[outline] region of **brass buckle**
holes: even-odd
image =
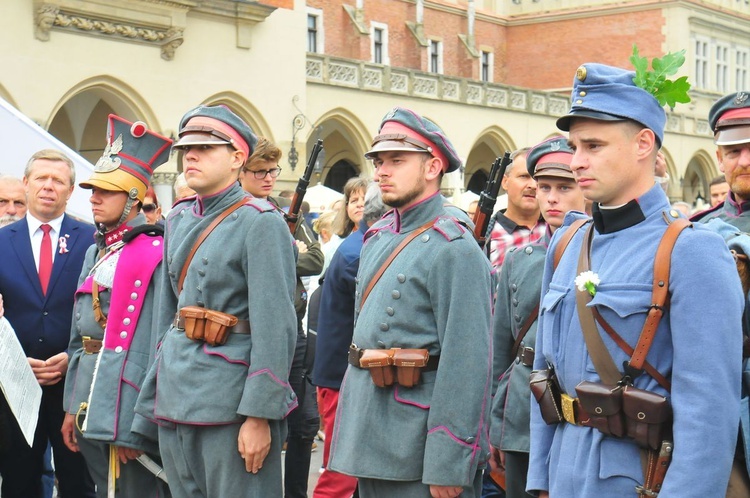
[[[563,414],[564,419],[568,422],[574,425],[579,425],[576,419],[576,416],[574,404],[576,402],[576,398],[574,398],[562,392],[561,397],[561,406]]]

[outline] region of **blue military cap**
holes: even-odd
[[[711,108],[709,114],[709,123],[715,135],[715,143],[718,145],[732,145],[742,143],[750,142],[750,94],[744,91],[727,95],[716,101]]]
[[[557,126],[561,131],[569,131],[571,120],[577,117],[608,121],[632,120],[652,130],[655,134],[660,146],[663,141],[663,136],[666,119],[666,115],[663,108],[652,94],[634,84],[635,72],[616,67],[593,63],[587,63],[577,69],[573,84],[572,105],[569,114],[558,119]]]
[[[529,173],[533,178],[543,177],[557,177],[562,178],[575,179],[570,167],[574,152],[570,147],[566,138],[561,136],[557,136],[546,140],[536,145],[529,150],[526,157],[527,169]]]
[[[374,159],[378,152],[387,151],[423,151],[441,159],[444,171],[451,172],[459,169],[462,163],[454,147],[439,127],[433,122],[408,109],[395,107],[384,117],[379,128],[378,134],[373,140],[370,150],[364,154],[367,159]]]
[[[232,145],[235,149],[244,151],[248,159],[257,145],[258,138],[247,123],[227,107],[223,105],[211,106],[201,105],[189,111],[182,117],[179,127],[179,140],[174,144],[174,148],[180,148],[193,145],[210,145],[223,144]]]
[[[111,113],[108,117],[107,142],[103,154],[94,167],[94,172],[89,179],[79,184],[82,188],[91,189],[95,187],[110,191],[124,191],[133,199],[143,201],[154,169],[167,161],[169,157],[172,140],[148,129],[145,123],[138,121],[133,123]]]

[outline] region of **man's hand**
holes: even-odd
[[[56,384],[63,378],[67,371],[68,363],[68,356],[66,352],[62,352],[53,356],[45,361],[33,358],[27,358],[28,361],[37,380],[41,386],[48,386]]]
[[[303,241],[299,240],[295,240],[298,249],[298,253],[301,254],[308,252],[308,248],[307,244]]]
[[[495,447],[491,447],[491,451],[489,463],[492,470],[504,469],[505,463],[505,453]]]
[[[124,464],[128,463],[129,460],[134,460],[143,454],[143,451],[125,447],[120,446],[116,446],[118,454],[119,461]]]
[[[0,294],[0,318],[3,317],[4,313],[4,309],[3,304],[2,294]]]
[[[430,491],[432,498],[454,498],[459,496],[462,492],[463,488],[459,486],[444,486],[430,485]]]
[[[270,450],[271,442],[270,428],[267,420],[253,417],[247,417],[246,421],[241,425],[238,437],[238,450],[241,456],[244,458],[247,472],[251,472],[255,474],[261,469],[264,461]]]
[[[538,495],[539,498],[549,498],[549,493],[546,491],[540,491]]]
[[[74,452],[79,452],[79,447],[77,443],[75,420],[75,416],[66,412],[61,430],[63,441],[67,448]]]

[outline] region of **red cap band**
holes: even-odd
[[[250,148],[247,143],[235,129],[222,121],[213,118],[202,116],[197,116],[189,119],[185,126],[204,126],[213,128],[229,136],[233,141],[232,146],[238,150],[244,151],[247,159],[250,154]]]
[[[447,158],[435,144],[416,132],[410,128],[402,124],[395,121],[387,121],[381,128],[379,134],[384,135],[382,134],[400,133],[424,143],[432,149],[431,154],[441,160],[443,170],[447,169],[449,164]]]

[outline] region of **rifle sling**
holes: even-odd
[[[419,227],[409,234],[395,249],[384,262],[370,281],[363,294],[362,297],[359,308],[361,310],[368,296],[385,271],[400,252],[414,239],[434,225],[436,220],[433,219]]]
[[[177,291],[178,296],[181,293],[188,269],[193,258],[198,249],[214,229],[227,217],[232,213],[247,203],[248,198],[242,198],[217,216],[200,235],[193,245],[190,252],[183,265],[178,282]]]

